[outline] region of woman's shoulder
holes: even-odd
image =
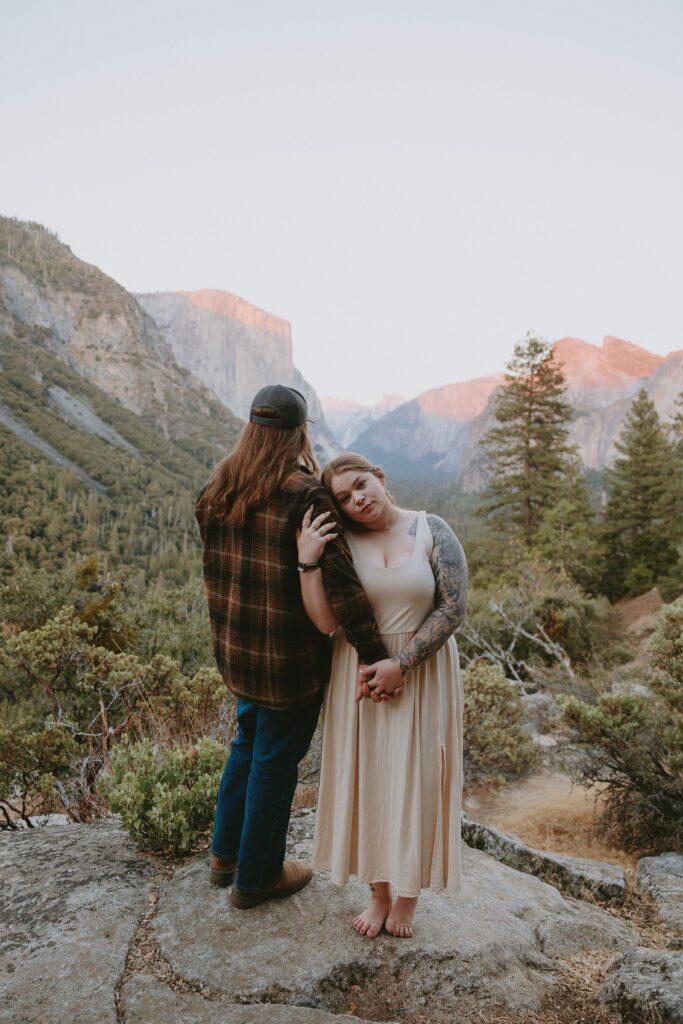
[[[437,515],[426,511],[425,518],[432,538],[435,551],[440,551],[450,557],[454,557],[458,559],[464,558],[464,552],[456,534],[452,528],[444,519]]]

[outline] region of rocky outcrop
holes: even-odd
[[[672,945],[683,950],[683,854],[669,852],[657,856],[641,858],[638,862],[636,872],[636,883],[640,889],[649,893],[655,900],[658,906],[660,919],[672,933]]]
[[[501,374],[433,389],[400,406],[368,427],[349,443],[398,476],[439,476],[456,478],[464,490],[479,490],[484,484],[482,438],[494,423],[496,389],[504,382]],[[629,407],[639,388],[644,387],[664,420],[672,416],[677,397],[683,390],[683,352],[677,351],[666,357],[655,355],[629,342],[607,336],[599,347],[577,339],[565,338],[555,343],[554,351],[567,376],[567,399],[576,411],[570,426],[570,441],[577,445],[584,464],[591,468],[602,469],[614,455],[614,445]]]
[[[27,333],[95,385],[136,414],[150,418],[168,437],[181,438],[203,431],[209,423],[215,432],[234,432],[236,419],[199,380],[180,367],[156,323],[122,286],[95,267],[80,260],[50,232],[40,226],[0,217],[0,330],[20,341]]]
[[[683,1024],[683,954],[643,948],[638,948],[623,955],[614,963],[602,988],[601,994],[605,1003],[616,1010],[625,1024]]]
[[[133,850],[118,826],[67,825],[1,836],[2,970],[7,983],[0,1018],[14,1024],[60,1024],[68,1007],[68,1020],[81,1024],[91,1020],[144,1024],[156,1019],[175,1024],[326,1022],[330,1015],[352,1014],[361,1019],[423,1021],[426,1014],[431,1024],[451,1024],[452,1020],[492,1020],[502,1009],[521,1018],[539,1007],[565,975],[565,960],[579,953],[618,954],[634,949],[639,939],[630,926],[598,907],[563,897],[554,886],[506,866],[479,850],[464,849],[464,884],[461,894],[424,893],[417,911],[414,939],[399,940],[385,934],[374,941],[358,936],[348,922],[367,896],[366,887],[352,883],[343,888],[333,887],[324,873],[318,873],[306,888],[286,901],[272,901],[245,913],[232,907],[225,891],[209,887],[207,855],[192,858],[171,869],[154,868]],[[293,815],[289,855],[309,856],[315,812],[306,809]]]
[[[469,846],[484,851],[507,865],[534,875],[552,884],[565,894],[578,898],[597,899],[606,903],[618,905],[624,902],[627,890],[626,878],[622,869],[614,865],[585,858],[579,858],[532,848],[527,846],[515,836],[504,833],[490,826],[472,820],[463,814],[462,837]]]
[[[13,833],[0,833],[0,974],[4,996],[0,1002],[0,1021],[10,1024],[58,1024],[67,1019],[74,1024],[117,1024],[114,992],[125,965],[128,948],[146,905],[152,869],[133,849],[124,833],[115,826],[62,825]]]
[[[339,449],[328,427],[317,395],[293,364],[291,326],[287,321],[266,312],[238,297],[220,290],[205,289],[191,292],[166,292],[139,294],[136,298],[158,327],[178,363],[214,390],[223,403],[244,419],[248,416],[251,400],[256,391],[265,384],[277,382],[297,388],[305,395],[313,424],[312,433],[322,459],[326,462]]]
[[[341,1015],[304,1007],[272,1004],[256,1004],[227,1005],[221,1000],[208,999],[203,994],[192,992],[178,992],[153,978],[145,975],[137,975],[124,985],[122,992],[122,1005],[126,1024],[148,1024],[159,1021],[174,1024],[331,1024],[358,1021],[358,1017],[345,1014]]]
[[[458,895],[423,893],[415,919],[415,938],[401,941],[387,934],[372,942],[355,934],[348,923],[367,895],[365,885],[332,886],[323,872],[285,905],[275,900],[246,915],[220,899],[206,901],[206,863],[200,859],[178,870],[172,883],[162,885],[153,928],[157,942],[174,973],[218,989],[233,1001],[294,1003],[340,1013],[348,1010],[350,996],[360,1017],[385,1020],[402,1003],[403,1013],[416,1015],[429,1006],[432,1024],[442,1024],[474,1006],[481,1012],[499,1006],[520,1014],[538,1007],[563,971],[558,959],[584,949],[625,950],[636,944],[638,938],[631,929],[598,907],[563,898],[557,890],[534,877],[517,872],[481,852],[466,848],[463,892]],[[300,811],[291,831],[290,848],[293,855],[309,857],[314,811]],[[230,948],[229,965],[215,955],[217,936]]]

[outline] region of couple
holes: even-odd
[[[333,883],[345,884],[350,874],[370,884],[370,904],[352,922],[357,932],[374,939],[384,928],[396,937],[411,937],[415,909],[421,888],[461,890],[462,687],[453,632],[465,616],[467,565],[458,539],[440,517],[399,508],[387,490],[382,471],[357,454],[341,454],[324,469],[321,480],[308,433],[306,400],[295,389],[273,384],[256,393],[247,423],[232,453],[222,461],[197,496],[195,510],[203,543],[203,568],[216,664],[237,699],[237,729],[220,785],[213,830],[210,881],[232,887],[231,903],[243,909],[299,891],[313,876],[310,865],[285,858],[286,837],[299,763],[309,748],[324,697],[323,748],[312,866],[330,870]]]

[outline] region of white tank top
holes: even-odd
[[[425,512],[419,510],[417,518],[417,528],[413,552],[409,561],[397,567],[378,567],[371,564],[364,556],[352,532],[348,530],[345,535],[351,551],[356,572],[370,602],[381,634],[406,633],[416,631],[433,609],[435,602],[435,581],[429,559],[433,548],[433,540]]]

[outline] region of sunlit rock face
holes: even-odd
[[[353,440],[353,446],[394,474],[405,477],[454,477],[465,490],[479,490],[485,482],[485,458],[480,441],[494,423],[496,390],[505,382],[502,373],[428,390],[365,427]],[[628,341],[607,336],[600,347],[572,337],[562,338],[553,345],[555,359],[562,365],[567,381],[567,399],[576,412],[570,426],[570,440],[577,445],[584,464],[590,468],[601,469],[614,457],[614,443],[620,432],[629,407],[640,388],[644,388],[654,402],[662,419],[666,421],[673,415],[677,397],[683,390],[683,349],[664,356],[653,354]]]
[[[197,415],[216,419],[216,396],[181,369],[156,323],[121,285],[94,266],[83,262],[45,228],[0,217],[0,232],[5,231],[17,250],[13,255],[9,243],[0,254],[0,329],[11,335],[27,331],[72,368],[137,415],[143,415],[154,421],[166,436],[182,437],[192,430]],[[231,427],[234,420],[227,409],[218,415]]]
[[[577,404],[584,408],[602,408],[607,404],[634,393],[644,379],[650,377],[664,361],[665,357],[651,353],[630,342],[607,336],[599,347],[578,339],[567,337],[556,342],[553,347],[555,359],[561,364],[568,382],[567,397],[571,404]]]
[[[179,365],[190,371],[214,391],[225,405],[242,418],[247,419],[253,395],[264,385],[277,382],[297,388],[305,395],[313,423],[312,431],[319,458],[331,458],[339,448],[328,427],[317,395],[293,364],[291,325],[288,321],[262,310],[241,298],[221,290],[203,289],[195,291],[165,292],[138,294],[136,299],[156,323]]]

